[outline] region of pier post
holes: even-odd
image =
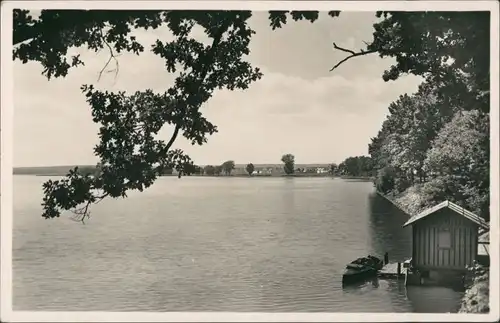
[[[398,279],[401,274],[401,264],[399,261],[397,264],[397,273]]]
[[[389,262],[389,257],[388,252],[385,252],[384,257],[384,264],[388,264]]]

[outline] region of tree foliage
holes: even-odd
[[[215,12],[211,14],[177,11],[167,13],[162,16],[175,36],[175,40],[167,43],[158,40],[152,49],[155,54],[163,58],[168,72],[180,71],[173,86],[163,93],[154,93],[151,89],[129,95],[124,92],[114,93],[96,90],[92,85],[82,85],[82,90],[91,108],[94,122],[101,124],[99,132],[100,142],[93,150],[102,162],[102,175],[97,178],[70,173],[67,179],[62,181],[49,181],[44,184],[44,217],[50,218],[59,216],[61,210],[74,208],[74,204],[93,203],[107,196],[114,197],[125,197],[128,190],[137,190],[141,191],[150,186],[161,173],[160,169],[167,166],[175,169],[181,174],[189,174],[193,171],[192,162],[182,151],[171,148],[179,132],[194,145],[204,144],[207,140],[207,136],[217,131],[217,127],[202,116],[200,108],[212,95],[216,88],[245,89],[252,82],[260,78],[261,74],[257,68],[253,68],[242,57],[248,53],[248,45],[252,31],[245,23],[251,14],[238,12]],[[202,26],[207,36],[212,38],[212,43],[207,46],[191,37],[190,33],[195,24]],[[173,135],[168,142],[156,139],[156,135],[166,123],[174,126]],[[70,189],[74,185],[79,185],[77,190]]]
[[[439,203],[446,199],[468,208],[488,218],[489,192],[489,114],[480,109],[476,110],[454,109],[443,109],[442,102],[438,100],[428,101],[422,104],[419,92],[405,100],[399,100],[390,105],[390,113],[377,137],[373,138],[368,150],[374,161],[375,167],[378,171],[376,186],[383,192],[393,191],[398,194],[415,185],[420,185],[425,201]],[[430,206],[427,202],[421,207]]]
[[[231,175],[232,170],[236,169],[235,168],[235,162],[233,160],[229,160],[225,162],[221,165],[221,167],[223,172],[227,175]]]
[[[424,166],[432,175],[432,179],[443,177],[452,178],[455,183],[456,190],[450,193],[456,200],[483,214],[487,214],[489,206],[489,134],[484,130],[489,128],[489,117],[478,110],[459,113],[447,124],[443,127],[434,141],[432,149],[428,151]]]
[[[388,193],[392,191],[395,187],[395,173],[393,168],[389,166],[386,166],[378,171],[375,180],[375,186],[379,192],[386,193]]]
[[[161,171],[161,175],[172,175],[173,173],[173,168],[163,168]]]
[[[211,165],[208,165],[204,167],[204,174],[209,176],[213,176],[215,173],[215,167]]]
[[[335,163],[331,163],[329,166],[328,171],[331,176],[332,174],[332,176],[337,174],[338,170],[338,165]]]
[[[193,11],[99,10],[42,10],[37,18],[29,10],[15,9],[13,13],[13,25],[14,59],[26,63],[32,61],[40,63],[44,68],[42,74],[49,79],[66,76],[71,68],[84,65],[79,55],[68,57],[68,48],[85,47],[96,52],[102,49],[108,50],[110,56],[100,73],[114,60],[117,72],[119,67],[116,55],[124,51],[139,54],[146,49],[131,33],[133,29],[155,29],[165,24],[176,38],[169,43],[158,39],[151,49],[153,53],[164,59],[166,72],[178,74],[175,85],[161,93],[145,90],[130,94],[124,92],[112,93],[95,89],[93,85],[83,85],[81,89],[92,111],[93,121],[100,125],[99,136],[101,140],[94,150],[102,166],[99,176],[84,175],[73,169],[64,179],[44,182],[43,217],[48,218],[58,217],[65,210],[73,210],[82,220],[89,215],[89,206],[107,197],[125,197],[129,190],[143,190],[151,185],[164,169],[174,169],[180,174],[189,174],[194,170],[192,160],[180,150],[171,148],[180,133],[194,144],[201,145],[207,142],[207,136],[217,131],[217,127],[206,119],[199,109],[213,94],[216,89],[245,89],[253,82],[261,78],[262,73],[242,58],[249,53],[249,42],[254,32],[248,25],[248,20],[253,14],[249,11]],[[304,19],[314,22],[319,13],[307,11],[275,11],[269,13],[270,25],[274,30],[286,23],[288,15],[294,20]],[[173,126],[173,135],[167,143],[154,137],[165,124]],[[195,26],[201,27],[212,42],[206,45],[192,37],[191,32]],[[330,16],[336,16],[339,12],[330,12]]]
[[[156,29],[165,24],[177,36],[189,33],[196,24],[204,28],[211,39],[221,30],[231,30],[245,37],[250,37],[253,32],[247,25],[247,20],[253,14],[249,11],[211,11],[189,10],[42,10],[37,18],[30,10],[16,9],[13,12],[13,44],[18,45],[14,50],[14,59],[18,59],[25,63],[32,61],[38,62],[44,67],[43,74],[48,78],[66,76],[70,69],[84,64],[79,55],[67,56],[69,48],[76,47],[85,47],[96,52],[106,47],[115,53],[120,53],[125,51],[137,54],[144,52],[145,48],[131,33],[133,29]],[[272,29],[280,28],[287,23],[288,17],[295,21],[300,20],[307,20],[313,23],[318,17],[319,13],[315,11],[269,11],[269,18]],[[340,11],[330,11],[328,15],[335,17],[339,15]],[[181,47],[196,45],[188,39]],[[162,45],[160,40],[157,45]]]
[[[214,175],[219,176],[223,171],[222,166],[220,165],[216,166],[214,168]]]
[[[252,175],[255,170],[255,166],[251,163],[250,163],[246,165],[246,170],[249,175]]]
[[[343,162],[338,165],[338,171],[341,175],[371,177],[373,170],[373,165],[371,157],[367,156],[358,156],[354,157],[350,157],[346,158]]]
[[[284,164],[284,170],[285,174],[290,175],[294,173],[295,160],[295,156],[291,154],[286,154],[282,156],[281,160]]]
[[[415,13],[380,13],[386,19],[375,25],[374,42],[367,47],[384,56],[396,57],[396,64],[383,74],[386,80],[396,79],[405,72],[423,76],[425,80],[416,93],[402,96],[389,106],[389,114],[377,136],[372,140],[368,150],[378,171],[376,186],[382,192],[400,193],[411,187],[417,188],[420,195],[418,207],[427,207],[448,199],[489,219],[489,24],[489,12],[420,12]]]
[[[334,68],[351,58],[376,53],[381,57],[392,57],[397,61],[383,75],[384,80],[395,80],[401,76],[408,73],[425,77],[427,83],[445,83],[439,88],[442,95],[453,93],[455,97],[459,96],[465,105],[475,104],[477,100],[485,102],[485,95],[489,93],[489,61],[490,15],[489,11],[450,11],[446,12],[432,11],[411,12],[407,11],[381,11],[376,14],[381,20],[374,24],[373,39],[365,48],[358,52],[336,47],[351,54],[342,62],[338,63]],[[466,87],[473,95],[462,95],[456,89],[460,87]]]
[[[194,164],[187,164],[189,165],[185,165],[184,169],[179,173],[179,178],[183,173],[188,176],[195,174],[193,175],[200,175],[203,173],[203,169],[199,166]]]

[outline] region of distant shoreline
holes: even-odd
[[[201,174],[184,175],[181,177],[196,177],[219,178],[279,178],[333,178],[345,179],[349,180],[349,179],[365,181],[371,181],[374,179],[371,177],[355,176],[333,176],[329,174],[321,174],[313,173],[311,174],[293,174],[289,175],[283,174],[257,174],[253,175],[243,174],[219,175],[199,175]],[[26,176],[49,177],[61,177],[67,175],[65,174],[50,173],[44,174],[39,174],[13,173],[13,175],[18,176]],[[179,176],[176,174],[160,175],[159,177],[174,177]]]
[[[249,176],[245,169],[245,165],[238,165],[229,175],[222,174],[224,173],[209,175],[204,172],[188,175],[192,177],[216,177],[261,178],[276,177],[293,178],[291,177],[323,178],[327,177],[332,178],[340,178],[348,180],[374,181],[373,177],[369,176],[359,176],[336,174],[332,174],[327,171],[329,165],[323,164],[296,164],[295,167],[308,169],[308,172],[297,171],[290,175],[285,174],[280,164],[255,164],[255,173]],[[96,170],[96,166],[86,165],[78,165],[74,166],[62,166],[28,167],[13,167],[13,175],[27,175],[34,176],[57,177],[66,176],[73,168],[78,167],[80,173],[85,174],[93,174]],[[177,172],[170,174],[164,174],[159,177],[178,176]],[[316,168],[319,167],[320,172],[312,171],[308,168]]]

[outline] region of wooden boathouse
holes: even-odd
[[[412,225],[412,256],[407,273],[407,284],[440,284],[449,282],[461,277],[466,270],[466,265],[472,265],[478,255],[478,236],[479,229],[488,230],[489,226],[487,222],[477,215],[449,201],[445,201],[418,214],[409,219],[402,227]]]

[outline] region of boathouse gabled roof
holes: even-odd
[[[488,223],[483,219],[477,215],[449,201],[445,201],[435,206],[430,208],[429,208],[418,214],[410,218],[402,227],[405,227],[418,221],[444,208],[448,208],[460,215],[475,223],[486,230],[490,229]]]

